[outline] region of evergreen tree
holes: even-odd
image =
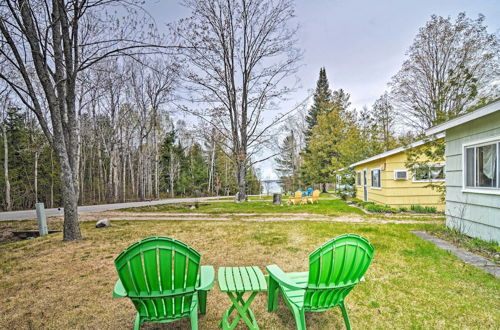
[[[363,155],[362,149],[363,143],[355,114],[348,110],[350,95],[342,90],[338,90],[333,93],[333,99],[329,104],[328,110],[318,115],[318,123],[312,130],[308,143],[309,152],[304,153],[302,170],[304,180],[307,184],[322,183],[324,192],[326,189],[326,182],[334,182],[336,171],[360,159]]]
[[[297,147],[293,131],[284,138],[282,144],[278,146],[279,150],[279,154],[276,158],[276,165],[277,163],[276,171],[280,174],[280,178],[283,184],[286,191],[294,189],[296,185],[297,173],[298,162]]]
[[[51,167],[48,161],[52,152],[44,136],[36,122],[28,117],[28,113],[24,112],[20,109],[15,107],[9,107],[6,112],[5,126],[7,141],[7,153],[9,170],[8,173],[10,185],[11,209],[31,209],[36,201],[44,202],[48,206],[52,205],[59,202],[61,196],[57,192],[58,188],[53,186],[60,184],[59,177],[52,181],[52,174],[60,172],[57,160]],[[2,175],[0,178],[0,204],[5,204],[5,179]],[[0,167],[3,173],[4,161],[4,148],[3,137],[0,136]]]
[[[203,151],[201,147],[198,143],[194,143],[189,150],[188,158],[190,163],[190,171],[191,181],[190,194],[194,194],[195,190],[199,190],[201,192],[207,191],[208,185],[208,163],[203,155]]]
[[[318,121],[318,116],[329,108],[329,104],[332,100],[332,93],[330,89],[329,84],[327,77],[325,68],[323,66],[320,70],[319,77],[317,83],[316,89],[314,95],[313,104],[306,117],[307,129],[306,136],[310,136],[312,128],[317,125]]]
[[[173,198],[175,194],[176,182],[179,176],[180,166],[180,161],[179,159],[182,153],[182,151],[179,146],[175,144],[176,136],[175,131],[173,130],[167,133],[165,137],[161,146],[160,151],[162,166],[161,176],[162,187],[164,191],[168,191]]]
[[[247,194],[250,195],[260,194],[261,190],[261,183],[258,177],[257,176],[255,169],[252,167],[250,167],[247,172],[246,182],[247,182],[246,186]]]

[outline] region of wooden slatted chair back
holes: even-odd
[[[309,276],[304,298],[304,306],[306,310],[318,311],[325,310],[338,305],[352,289],[361,279],[365,273],[373,257],[374,249],[368,240],[360,236],[353,234],[346,234],[337,237],[329,241],[319,248],[311,253],[309,257]]]
[[[314,190],[312,194],[313,202],[319,201],[318,200],[321,192],[319,191],[321,190]]]
[[[185,317],[189,315],[191,304],[196,293],[196,288],[201,256],[198,252],[184,243],[168,237],[150,237],[133,244],[121,253],[115,260],[115,265],[121,282],[142,318],[152,321],[166,319],[175,319]]]

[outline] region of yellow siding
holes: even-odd
[[[356,176],[356,197],[363,200],[363,170],[367,169],[367,183],[368,201],[397,208],[402,207],[409,207],[412,205],[429,206],[433,206],[440,210],[444,210],[444,203],[441,199],[441,193],[429,187],[425,187],[429,182],[412,182],[412,173],[408,169],[408,176],[407,180],[394,180],[394,170],[407,170],[405,166],[406,158],[405,151],[400,153],[359,165],[354,168],[356,172],[361,172],[361,186],[357,181],[357,173]],[[371,188],[371,169],[381,168],[381,188]]]

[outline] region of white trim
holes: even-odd
[[[461,190],[462,193],[472,193],[481,194],[496,195],[500,195],[500,189],[496,188],[497,189],[476,187],[472,188],[472,187],[469,188],[470,187]]]
[[[440,182],[444,182],[447,180],[443,179],[435,179],[431,180],[412,180],[413,183],[423,183]]]
[[[412,182],[415,183],[424,183],[439,182],[443,182],[447,179],[434,179],[420,180],[416,180],[415,177],[415,173],[416,172],[412,171]],[[434,164],[426,164],[429,168],[432,167],[437,167],[439,166],[443,168],[443,174],[445,174],[446,164],[440,163],[436,163]],[[416,167],[418,167],[418,165],[413,166]]]
[[[394,172],[394,180],[397,181],[404,181],[408,180],[408,170],[406,169],[402,170],[396,170],[392,171]],[[404,172],[406,174],[406,178],[402,179],[401,178],[397,178],[397,177],[396,173],[399,172]]]
[[[362,171],[357,171],[356,174],[357,174],[356,176],[357,186],[361,187],[363,186],[362,183]],[[358,179],[359,177],[359,181]]]
[[[353,167],[357,166],[373,161],[390,156],[400,153],[409,149],[411,149],[425,144],[431,141],[445,137],[444,133],[436,135],[433,139],[427,140],[420,140],[413,143],[406,147],[401,147],[382,153],[363,160],[349,165],[349,167]]]
[[[462,146],[462,192],[468,193],[489,194],[500,195],[500,166],[499,162],[500,158],[500,135],[496,136],[471,142],[463,143]],[[473,187],[467,186],[466,167],[467,162],[466,155],[466,149],[471,148],[475,148],[493,144],[496,145],[497,159],[497,187]],[[477,166],[476,157],[476,153],[474,150],[474,184],[476,184]]]
[[[500,135],[498,135],[496,136],[479,140],[472,142],[463,143],[462,146],[463,147],[479,146],[484,145],[491,144],[488,142],[495,142],[493,141],[500,142]]]
[[[370,169],[370,188],[375,189],[382,189],[382,181],[381,174],[382,176],[382,171],[380,167],[376,168],[374,168]],[[372,172],[378,170],[379,172],[379,180],[380,186],[377,187],[373,186],[373,178],[372,180],[373,175]]]
[[[476,110],[458,117],[436,126],[432,127],[425,132],[428,136],[443,132],[449,129],[468,122],[485,116],[500,110],[500,100],[495,102],[491,103]]]

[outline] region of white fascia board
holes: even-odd
[[[476,110],[466,114],[430,128],[426,131],[426,135],[430,136],[446,131],[446,130],[468,122],[485,116],[500,110],[500,100],[489,104]]]
[[[405,151],[422,145],[430,141],[428,140],[420,140],[413,143],[406,147],[401,147],[382,153],[363,160],[349,165],[349,167],[353,167],[367,163],[373,161],[380,159],[400,153]],[[432,140],[443,138],[445,137],[445,133],[440,133],[442,134],[437,134]]]

